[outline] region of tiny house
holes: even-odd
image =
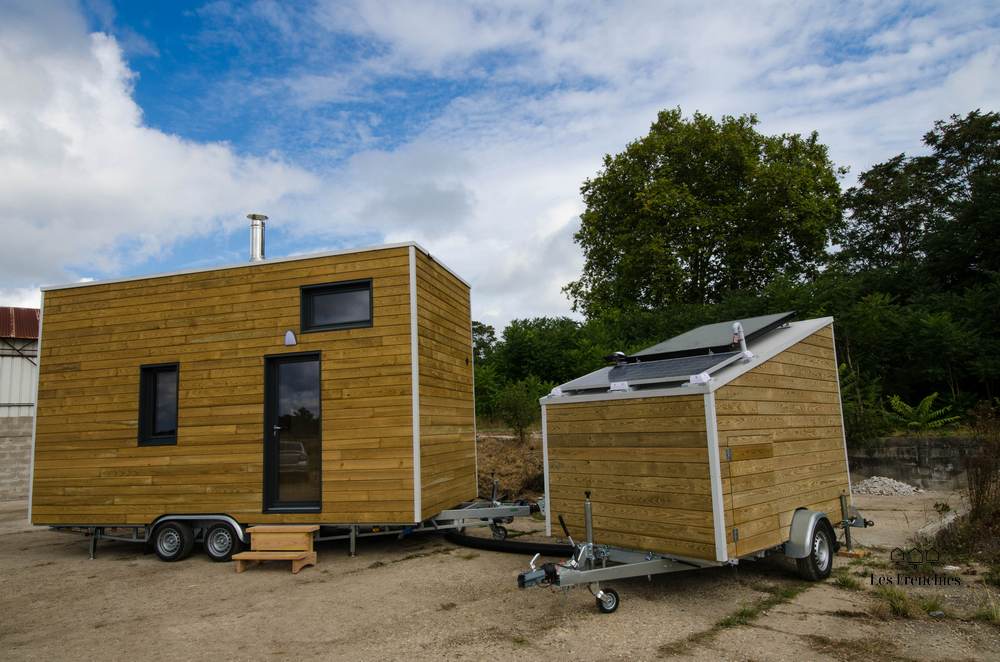
[[[840,496],[851,496],[831,317],[791,322],[791,312],[703,326],[629,356],[618,354],[615,364],[561,385],[541,400],[548,532],[551,536],[552,515],[562,515],[578,536],[584,529],[584,493],[589,493],[594,540],[600,544],[719,564],[787,544],[796,511],[830,513],[829,522],[841,522]],[[828,535],[824,544],[837,545]]]
[[[415,524],[477,495],[469,285],[418,245],[411,243],[270,260],[262,260],[262,249],[249,264],[103,282],[44,288],[39,378],[30,511],[33,524],[88,527],[143,526],[148,531],[167,519],[199,523],[207,537],[212,523],[221,523],[218,533],[243,537],[238,527],[249,524],[304,523],[341,526]],[[189,542],[168,538],[161,559]],[[177,530],[190,538],[193,523]]]

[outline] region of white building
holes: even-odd
[[[0,501],[17,501],[26,499],[29,481],[32,432],[38,368],[39,309],[0,307]]]

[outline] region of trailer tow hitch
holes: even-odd
[[[549,586],[567,590],[574,586],[584,584],[594,597],[599,611],[609,613],[616,611],[620,603],[619,593],[612,588],[602,588],[601,583],[614,580],[683,571],[716,564],[683,560],[647,552],[632,551],[594,543],[590,492],[585,492],[584,519],[586,541],[578,544],[573,541],[562,515],[557,518],[573,550],[572,557],[560,563],[546,563],[540,566],[536,565],[540,555],[536,554],[529,563],[530,569],[518,574],[518,587]]]

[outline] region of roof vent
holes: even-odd
[[[265,260],[265,221],[269,218],[265,215],[261,214],[251,213],[246,216],[251,222],[251,230],[250,263],[259,262]]]

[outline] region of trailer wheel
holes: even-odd
[[[613,589],[603,589],[603,597],[596,597],[596,603],[598,610],[602,613],[609,614],[614,612],[618,609],[620,602],[619,594]]]
[[[178,521],[167,521],[156,528],[153,541],[155,552],[161,561],[171,562],[181,560],[190,555],[194,545],[194,532],[188,524]]]
[[[508,536],[508,531],[505,526],[497,525],[491,525],[491,529],[493,538],[500,541],[505,540]]]
[[[210,526],[205,532],[203,546],[207,556],[214,562],[229,562],[233,554],[239,551],[241,545],[240,541],[231,525],[223,522],[219,522]]]
[[[813,532],[809,555],[804,558],[796,559],[799,575],[808,581],[817,581],[825,579],[830,576],[833,564],[834,546],[834,536],[830,526],[826,521],[820,521]]]

